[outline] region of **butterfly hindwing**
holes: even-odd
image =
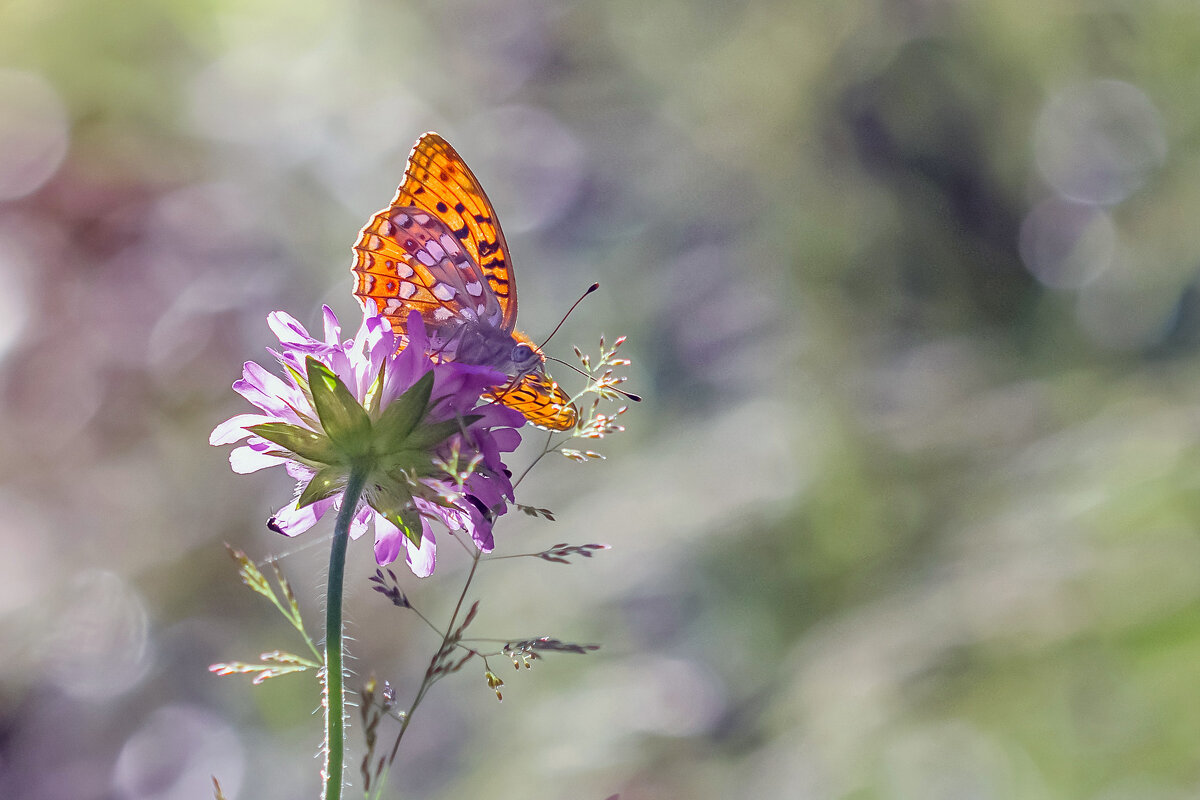
[[[470,257],[461,241],[442,219],[416,206],[393,206],[378,213],[364,229],[356,246],[356,294],[363,300],[374,300],[377,311],[389,319],[394,330],[403,331],[410,310],[419,310],[428,327],[443,330],[466,321],[480,321],[500,331],[504,311],[477,263]]]
[[[363,230],[355,247],[355,295],[369,307],[373,304],[376,312],[388,318],[394,330],[404,334],[408,310],[418,310],[427,323],[433,323],[435,311],[443,306],[432,293],[433,280],[409,254],[405,252],[399,243],[381,232],[381,223],[385,223],[388,210],[375,216]]]
[[[552,430],[566,430],[575,426],[578,418],[578,411],[557,383],[544,374],[529,373],[517,381],[513,386],[494,391],[491,396],[503,404],[520,412],[534,425]]]

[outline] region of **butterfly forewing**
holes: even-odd
[[[392,206],[416,206],[435,214],[455,233],[473,260],[480,268],[503,310],[502,329],[509,333],[515,326],[517,307],[516,290],[508,247],[494,209],[478,180],[452,146],[436,133],[426,133],[418,141],[410,154],[404,180],[392,202]]]
[[[380,313],[388,317],[395,330],[402,332],[409,309],[419,310],[427,324],[438,325],[466,310],[472,319],[482,300],[489,322],[508,334],[515,328],[516,296],[508,249],[494,211],[479,182],[454,149],[437,133],[427,133],[419,139],[409,156],[405,176],[390,207],[376,214],[364,227],[355,246],[356,295],[365,303],[373,301]],[[459,285],[435,274],[441,259],[426,259],[423,265],[406,244],[423,245],[420,236],[414,243],[396,221],[411,220],[422,212],[429,216],[460,245],[477,275],[484,279],[483,293],[474,296],[465,291],[450,292]],[[446,243],[434,236],[435,248],[446,249]],[[468,288],[475,282],[465,275],[463,282]],[[498,310],[499,321],[492,320]]]
[[[443,357],[456,357],[452,344],[464,330],[491,330],[485,339],[526,341],[524,336],[514,331],[517,306],[515,283],[508,248],[494,210],[480,184],[455,150],[437,133],[425,133],[410,152],[404,179],[390,207],[375,214],[362,230],[355,246],[355,294],[363,304],[388,318],[394,330],[403,334],[409,312],[417,310],[442,346]],[[496,400],[523,413],[535,425],[561,431],[574,426],[578,413],[563,391],[538,366],[533,372],[509,369],[514,384],[491,393]]]

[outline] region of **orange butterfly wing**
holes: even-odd
[[[397,210],[413,207],[424,210],[448,227],[478,267],[500,306],[502,317],[499,327],[509,334],[514,330],[517,310],[516,291],[508,248],[494,210],[479,182],[458,153],[440,135],[430,132],[421,136],[409,154],[404,178],[389,207],[376,214],[362,230],[355,248],[356,294],[364,303],[373,299],[380,313],[388,317],[396,331],[402,332],[409,309],[419,310],[429,325],[445,322],[434,317],[434,310],[447,304],[432,293],[437,282],[423,264],[416,261],[394,237],[392,220]],[[415,290],[408,298],[399,296],[406,270],[404,264],[413,269]],[[388,300],[403,300],[390,306],[396,312],[390,312]],[[457,314],[459,307],[451,303],[451,310]]]
[[[557,431],[567,430],[574,427],[578,419],[578,410],[557,383],[547,375],[532,372],[525,375],[513,385],[490,392],[489,396],[501,403],[520,412],[536,426]],[[514,332],[514,337],[540,353],[536,345],[520,332]]]
[[[437,133],[427,133],[420,137],[409,156],[404,179],[389,207],[375,214],[362,230],[354,248],[355,295],[366,306],[388,318],[394,330],[403,335],[408,314],[413,310],[420,312],[427,326],[438,328],[455,319],[481,319],[537,350],[527,338],[515,331],[517,298],[509,251],[493,207],[479,183],[458,153]],[[560,387],[541,372],[529,372],[490,396],[524,414],[534,425],[563,431],[575,425],[579,414]],[[437,252],[453,257],[458,270],[431,263],[427,250],[431,240]],[[422,232],[422,241],[406,240],[406,224]],[[454,290],[446,277],[454,278]]]
[[[512,388],[507,390],[501,389],[488,393],[491,398],[521,413],[535,426],[556,431],[567,430],[574,427],[578,419],[578,411],[557,383],[547,376],[530,373],[525,376]]]

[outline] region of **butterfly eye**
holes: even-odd
[[[515,364],[520,364],[530,360],[534,357],[534,351],[528,344],[521,343],[514,346],[511,355],[511,359]]]

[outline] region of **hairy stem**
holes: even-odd
[[[364,487],[365,475],[352,469],[342,500],[333,535],[328,572],[325,662],[325,704],[326,714],[325,763],[323,774],[325,800],[340,800],[342,795],[345,748],[344,734],[343,625],[342,605],[345,561],[350,524],[354,516]]]

